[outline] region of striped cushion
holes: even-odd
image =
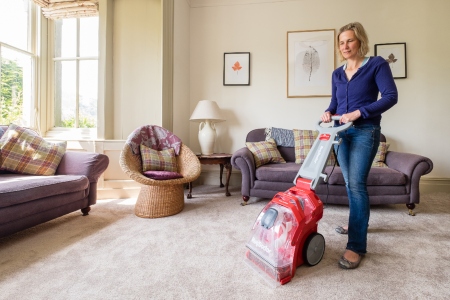
[[[35,175],[54,175],[59,164],[66,150],[67,142],[52,143],[45,140],[32,130],[23,128],[12,123],[0,139],[0,168],[6,170],[16,173]]]
[[[295,156],[296,158],[295,163],[302,164],[306,158],[308,154],[311,149],[314,142],[318,136],[318,131],[293,129],[294,134],[295,152]],[[335,156],[333,151],[331,154],[327,162],[326,166],[334,165],[336,161]]]
[[[170,148],[159,151],[153,149],[141,144],[140,149],[143,167],[143,172],[150,171],[164,171],[177,172],[177,164],[176,160],[175,151],[173,148]]]
[[[269,163],[287,163],[281,155],[277,147],[275,140],[272,138],[266,141],[256,142],[246,142],[246,146],[252,153],[255,160],[255,164],[256,168],[262,165]]]

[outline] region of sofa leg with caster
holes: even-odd
[[[90,206],[84,208],[82,208],[81,211],[83,215],[83,216],[87,216],[88,215],[90,210],[91,210]]]
[[[241,203],[241,206],[244,206],[248,204],[248,201],[250,197],[248,196],[242,196],[242,198],[244,202]]]
[[[410,204],[406,204],[407,208],[409,209],[408,214],[411,216],[415,216],[415,212],[413,211],[415,207],[415,204],[413,203],[408,203]]]

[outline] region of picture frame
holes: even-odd
[[[335,67],[335,29],[325,29],[321,30],[287,31],[287,98],[310,97],[327,97],[331,96],[331,77]]]
[[[384,58],[388,62],[392,72],[394,79],[402,79],[407,78],[407,72],[406,49],[406,43],[386,43],[382,44],[374,44],[374,50],[375,56],[380,56]]]
[[[223,86],[246,86],[250,85],[250,52],[228,52],[224,54],[223,82]]]

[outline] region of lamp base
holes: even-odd
[[[210,155],[214,153],[214,147],[216,135],[215,127],[213,123],[212,124],[209,120],[205,120],[205,122],[201,122],[199,126],[199,132],[198,136],[202,155]]]

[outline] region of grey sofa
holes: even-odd
[[[420,177],[431,172],[434,163],[428,158],[415,154],[387,151],[385,162],[388,168],[372,167],[368,179],[368,191],[371,204],[405,204],[410,210],[410,214],[414,214],[413,210],[420,201],[419,185]],[[295,147],[277,147],[286,162],[282,164],[270,163],[256,168],[252,153],[245,147],[236,151],[231,158],[232,166],[242,172],[242,181],[241,192],[245,204],[250,197],[271,198],[278,192],[287,190],[294,185],[293,181],[301,165],[295,163]],[[329,175],[327,184],[320,180],[316,188],[316,193],[324,203],[349,205],[343,177],[340,169],[337,165],[332,172],[333,166],[327,166],[324,172]],[[265,140],[265,128],[251,130],[247,135],[246,142],[256,142]],[[385,137],[382,133],[381,141],[386,142]]]
[[[90,210],[90,206],[96,203],[97,195],[97,181],[109,164],[108,156],[102,154],[83,152],[66,152],[63,157],[54,176],[39,176],[15,174],[4,171],[0,172],[0,238],[61,216],[80,209],[83,215],[87,215]]]

